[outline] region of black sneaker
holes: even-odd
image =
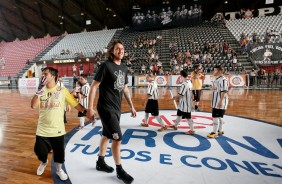
[[[122,168],[120,171],[117,171],[117,178],[121,180],[126,184],[129,184],[133,182],[134,178],[128,174],[127,175],[127,171],[126,173]]]
[[[113,167],[111,167],[108,165],[103,161],[101,162],[97,161],[96,164],[96,169],[99,171],[104,171],[108,173],[112,173],[114,171]]]

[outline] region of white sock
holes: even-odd
[[[145,124],[148,124],[149,114],[150,113],[145,113]]]
[[[223,130],[223,122],[222,118],[219,118],[219,127],[218,131],[222,132]]]
[[[165,125],[160,117],[161,116],[156,116],[157,121],[161,124],[162,127],[165,127]]]
[[[218,132],[219,122],[219,118],[213,118],[213,132],[216,133]]]
[[[60,172],[62,169],[62,163],[59,163],[55,162],[56,170],[58,172]]]
[[[178,126],[182,118],[181,116],[177,116],[175,124],[176,128]]]
[[[80,126],[83,127],[85,126],[84,121],[85,123],[85,117],[80,117]]]
[[[188,119],[188,124],[190,128],[191,131],[194,131],[194,123],[192,119]]]

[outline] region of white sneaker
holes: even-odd
[[[62,170],[58,171],[56,173],[62,181],[64,181],[68,179],[68,175]]]
[[[38,176],[42,175],[44,171],[46,166],[47,166],[48,162],[48,161],[47,159],[46,163],[41,162],[41,163],[38,168],[37,170],[37,174]]]

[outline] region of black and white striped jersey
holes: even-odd
[[[192,110],[192,84],[190,80],[187,80],[185,81],[181,84],[179,93],[178,94],[182,96],[179,101],[178,108],[180,111],[185,112],[191,112]]]
[[[151,96],[149,98],[149,99],[158,100],[159,93],[158,91],[158,87],[155,81],[153,81],[149,83],[148,86],[147,91],[147,95]]]
[[[89,83],[87,83],[82,86],[80,91],[82,95],[82,100],[81,98],[80,103],[83,107],[88,108],[88,96],[90,89]]]
[[[212,90],[213,90],[212,97],[211,105],[213,109],[214,108],[219,109],[219,105],[219,102],[221,97],[221,93],[229,93],[228,92],[228,80],[224,76],[220,76],[216,78],[213,83]],[[223,107],[221,109],[227,109],[228,103],[228,94],[226,94],[223,100],[222,99]]]

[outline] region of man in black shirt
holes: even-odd
[[[105,155],[109,140],[110,138],[112,141],[112,152],[113,156],[116,166],[117,177],[125,183],[130,183],[133,181],[133,177],[132,177],[124,171],[121,165],[120,148],[122,136],[120,125],[121,106],[122,96],[124,94],[131,111],[133,117],[136,117],[136,110],[135,110],[130,97],[128,87],[127,68],[121,61],[124,55],[124,47],[122,42],[118,40],[113,42],[112,46],[108,50],[108,61],[103,62],[98,69],[91,86],[89,94],[89,104],[88,108],[87,117],[93,120],[97,114],[93,107],[94,105],[94,101],[97,90],[99,86],[99,97],[98,101],[97,108],[103,127],[102,136],[100,142],[99,158],[97,162],[96,169],[100,171],[104,171],[109,173],[114,171],[114,169],[106,164],[104,160]]]

